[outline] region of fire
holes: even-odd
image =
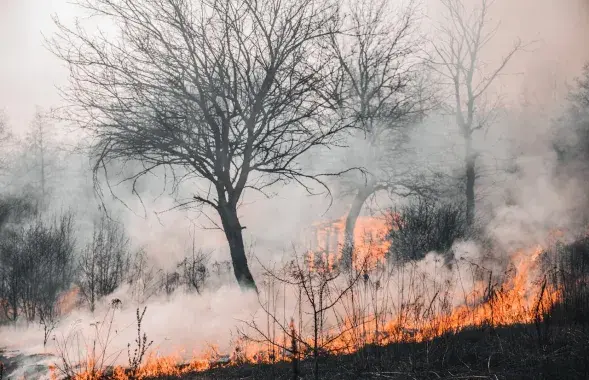
[[[329,344],[329,351],[337,353],[352,353],[366,344],[386,345],[391,343],[424,341],[471,327],[490,326],[494,327],[518,324],[528,324],[542,320],[543,316],[560,298],[560,291],[548,283],[543,276],[539,259],[545,251],[542,246],[536,246],[517,251],[510,255],[511,262],[507,271],[497,278],[490,273],[486,278],[479,278],[466,294],[460,294],[460,302],[456,303],[457,294],[453,294],[455,303],[447,308],[433,309],[432,305],[442,297],[437,291],[430,299],[421,298],[423,308],[410,311],[413,299],[400,304],[395,314],[378,313],[365,306],[357,307],[366,313],[356,318],[344,317],[323,332]],[[235,365],[243,363],[273,363],[279,361],[290,361],[293,355],[304,357],[309,353],[304,350],[288,353],[287,347],[294,347],[295,321],[290,315],[290,323],[285,324],[287,331],[279,332],[275,345],[238,338],[233,344],[233,352],[229,355],[220,355],[217,348],[212,347],[206,352],[193,355],[191,359],[185,361],[183,355],[160,356],[151,353],[132,378],[141,379],[157,376],[179,376],[187,373],[205,371],[218,366]],[[359,270],[361,264],[366,265],[362,270],[373,275],[385,265],[385,257],[389,247],[386,237],[387,231],[386,221],[376,218],[360,218],[356,229],[355,244],[356,254],[354,268]],[[344,219],[329,223],[315,225],[316,231],[315,249],[307,255],[307,270],[318,271],[325,268],[332,270],[341,256],[341,248],[344,243]],[[87,369],[75,380],[95,380],[94,374],[104,374],[92,367],[92,361],[88,360]],[[117,380],[127,380],[131,378],[129,369],[115,367],[110,378]],[[362,290],[370,280],[368,276],[358,284],[358,296]],[[377,279],[373,284],[375,291],[382,291],[383,286]],[[562,234],[557,232],[551,234],[548,241],[557,240]],[[298,336],[310,347],[312,343],[311,337]],[[457,261],[456,266],[470,264]],[[323,263],[322,267],[315,265],[319,260]],[[300,325],[304,321],[297,321],[296,326]]]
[[[503,284],[498,287],[479,282],[471,293],[466,296],[466,303],[456,307],[448,314],[436,315],[422,325],[414,324],[407,320],[394,320],[389,322],[385,329],[392,333],[400,331],[402,327],[418,331],[411,340],[420,341],[430,339],[449,332],[456,332],[467,327],[476,327],[486,325],[495,327],[508,325],[532,323],[542,318],[544,312],[557,302],[560,296],[559,291],[543,281],[538,281],[537,265],[538,257],[543,253],[543,249],[539,246],[529,250],[520,250],[513,256],[514,271]],[[381,343],[402,340],[410,340],[407,336],[391,334],[393,338]]]
[[[495,327],[519,324],[528,324],[542,320],[544,312],[548,311],[560,298],[560,292],[540,277],[538,259],[544,251],[542,247],[538,246],[531,249],[520,250],[512,256],[512,268],[501,285],[494,285],[489,282],[479,281],[468,294],[464,295],[464,302],[446,312],[434,313],[430,315],[422,313],[401,312],[387,320],[374,314],[368,314],[359,322],[346,319],[331,332],[326,333],[333,336],[340,335],[330,345],[330,351],[342,353],[353,353],[368,343],[380,345],[402,342],[417,342],[430,340],[448,333],[455,333],[466,328],[489,326]]]
[[[356,222],[354,233],[353,267],[357,270],[367,267],[370,269],[376,267],[379,263],[383,263],[390,246],[389,238],[387,238],[389,226],[385,218],[377,217],[359,216]],[[309,266],[319,259],[331,269],[342,257],[342,253],[345,242],[345,233],[346,217],[332,221],[313,224],[314,237],[310,245],[309,260]]]
[[[64,314],[68,314],[76,308],[79,298],[80,288],[74,285],[69,291],[65,292],[60,295],[57,303],[60,313]]]

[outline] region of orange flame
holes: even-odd
[[[396,342],[424,341],[469,327],[486,326],[501,326],[522,323],[531,323],[542,319],[542,315],[560,299],[560,291],[543,281],[540,271],[539,258],[544,251],[541,245],[515,252],[511,257],[511,269],[500,284],[493,284],[491,280],[477,282],[459,305],[431,313],[422,312],[419,318],[402,311],[385,320],[377,315],[370,315],[359,322],[348,319],[341,320],[331,331],[325,331],[326,335],[331,336],[329,349],[333,352],[352,353],[367,343],[384,345]],[[278,361],[288,361],[292,359],[285,350],[278,350],[276,346],[289,347],[291,336],[295,334],[294,319],[290,319],[289,330],[277,345],[271,345],[238,339],[231,355],[219,355],[215,346],[203,354],[195,354],[190,361],[183,361],[181,355],[159,356],[152,353],[137,371],[135,378],[141,379],[153,376],[179,376],[183,374],[208,370],[217,366],[235,365],[242,363],[272,363]],[[355,249],[357,253],[354,261],[355,269],[368,263],[368,270],[373,270],[384,260],[389,247],[386,237],[387,225],[383,219],[362,217],[358,221],[355,236]],[[314,249],[307,254],[308,270],[315,271],[333,267],[341,257],[341,248],[344,243],[344,220],[331,223],[314,225],[317,231]],[[92,367],[89,360],[86,369],[76,380],[94,380],[93,374],[103,374]],[[115,367],[112,377],[117,380],[130,380],[129,372],[122,367]],[[555,233],[550,236],[558,238],[560,233]],[[316,262],[322,262],[324,266],[318,266]],[[304,340],[311,345],[312,339]]]
[[[390,242],[387,236],[389,227],[387,222],[384,218],[374,217],[359,216],[356,222],[353,239],[354,244],[353,249],[353,268],[359,270],[364,268],[371,269],[384,262],[386,254],[390,246]],[[312,262],[318,260],[327,264],[328,268],[333,269],[334,264],[341,260],[342,253],[345,243],[345,231],[346,219],[342,218],[330,222],[316,223],[313,226],[315,236],[311,244],[311,249],[309,253],[309,265],[313,266]],[[320,257],[316,257],[319,253]]]

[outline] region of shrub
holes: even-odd
[[[550,310],[550,315],[555,322],[562,323],[574,323],[584,325],[589,325],[589,237],[585,237],[567,245],[559,244],[556,248],[554,253],[552,262],[547,262],[551,267],[552,277],[552,281],[557,288],[561,290],[561,301]]]
[[[118,288],[129,274],[130,262],[130,241],[121,225],[116,221],[109,219],[104,214],[95,225],[92,240],[82,252],[79,262],[79,274],[77,283],[80,289],[82,296],[92,312],[94,311],[96,304],[101,298],[110,294]]]
[[[421,259],[429,252],[434,251],[441,253],[451,254],[451,248],[454,241],[464,237],[466,233],[466,226],[465,213],[462,206],[454,203],[445,203],[425,198],[419,198],[406,205],[391,211],[389,220],[390,224],[390,231],[389,235],[391,242],[389,256],[393,261],[402,262]]]
[[[4,317],[11,321],[15,321],[20,317],[25,317],[30,321],[34,321],[40,316],[46,324],[49,315],[55,316],[54,307],[61,293],[70,288],[73,272],[74,239],[73,234],[73,220],[71,214],[65,214],[51,225],[38,220],[28,227],[3,231],[0,246],[0,298],[6,300],[3,304]]]

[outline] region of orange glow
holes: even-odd
[[[356,222],[354,233],[353,265],[354,269],[359,270],[363,268],[371,269],[384,262],[386,254],[390,246],[390,242],[387,238],[389,225],[383,217],[377,217],[359,216]],[[346,217],[332,221],[312,224],[314,235],[310,248],[311,262],[321,258],[321,262],[327,264],[328,268],[333,269],[334,264],[341,260],[342,252],[345,242],[345,229]]]
[[[372,315],[368,312],[357,320],[347,317],[340,318],[335,325],[324,331],[329,343],[328,349],[332,352],[343,353],[353,353],[367,343],[382,345],[398,342],[415,342],[427,340],[470,327],[511,325],[532,323],[543,319],[543,313],[550,309],[560,298],[560,292],[543,280],[539,258],[545,250],[540,245],[514,252],[510,257],[509,271],[496,283],[495,279],[477,280],[466,294],[452,294],[455,302],[459,296],[461,303],[433,310],[431,306],[436,296],[429,300],[418,296],[423,307],[420,312],[403,311],[403,306],[394,314]],[[258,343],[239,338],[233,344],[233,352],[229,355],[220,355],[215,347],[211,347],[207,352],[193,355],[191,360],[184,360],[182,355],[161,356],[151,353],[138,370],[135,378],[142,379],[152,376],[179,376],[186,373],[204,371],[218,366],[237,365],[244,363],[269,363],[292,360],[290,354],[285,350],[276,347],[290,347],[291,333],[296,334],[294,317],[289,317],[288,331],[278,333],[284,337],[277,339],[277,344]],[[387,224],[385,220],[377,218],[361,217],[356,224],[354,268],[365,270],[372,275],[377,271],[380,263],[384,264],[389,245],[386,238]],[[341,256],[341,248],[344,243],[344,219],[333,222],[314,225],[316,233],[313,249],[306,255],[308,271],[332,270]],[[93,367],[92,361],[88,360],[84,373],[74,379],[79,380],[96,380],[104,373]],[[130,380],[129,371],[118,366],[111,377],[117,380]],[[563,234],[557,231],[550,234],[548,241],[558,240]],[[302,345],[297,354],[303,357],[308,353]],[[305,336],[303,340],[312,346],[312,338]]]
[[[58,310],[59,310],[61,314],[68,314],[76,308],[79,298],[79,294],[80,290],[78,286],[74,286],[68,291],[61,294],[57,302],[58,306]]]

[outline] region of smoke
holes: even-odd
[[[496,39],[486,52],[489,61],[498,58],[517,37],[530,45],[509,64],[508,75],[502,76],[494,90],[502,95],[500,115],[486,134],[481,134],[476,142],[482,153],[479,162],[483,171],[476,185],[481,190],[480,211],[502,262],[491,262],[495,271],[500,273],[507,257],[516,249],[542,243],[554,228],[570,230],[572,235],[579,230],[578,205],[586,202],[585,189],[573,173],[564,178],[556,175],[558,164],[552,145],[554,119],[566,104],[567,84],[577,75],[588,56],[584,43],[589,28],[587,3],[580,0],[566,2],[527,0],[521,1],[497,0],[492,18],[502,21]],[[123,186],[115,190],[126,206],[104,193],[108,209],[120,218],[135,247],[144,246],[151,262],[164,269],[172,269],[191,244],[213,252],[213,260],[223,261],[229,258],[225,239],[213,210],[168,210],[176,205],[175,196],[162,191],[161,176],[141,181],[141,201]],[[260,310],[256,297],[242,292],[231,282],[197,295],[178,290],[170,296],[160,296],[149,299],[143,329],[162,354],[205,349],[209,343],[219,346],[220,352],[230,350],[236,327]],[[19,37],[20,43],[0,44],[9,61],[0,74],[0,82],[9,84],[0,90],[0,107],[5,108],[16,131],[23,134],[33,109],[31,102],[51,106],[60,104],[51,82],[63,80],[63,72],[56,62],[43,52],[37,30],[50,31],[46,11],[64,12],[61,3],[51,9],[27,2],[8,1],[0,6],[0,39]],[[253,256],[250,261],[259,274],[261,270],[255,262],[278,263],[287,261],[293,256],[293,248],[303,241],[305,228],[317,220],[344,216],[351,199],[342,196],[329,208],[329,196],[310,196],[302,187],[278,185],[271,189],[269,198],[257,193],[247,193],[240,210],[246,240]],[[412,130],[407,158],[396,166],[411,161],[424,176],[441,172],[449,178],[462,171],[463,146],[452,117],[434,113]],[[122,301],[122,308],[115,311],[113,344],[109,349],[120,354],[116,362],[125,364],[127,344],[135,339],[135,313],[137,305],[128,287],[121,287],[92,314],[84,310],[75,310],[59,323],[54,335],[62,339],[78,331],[89,340],[94,334],[93,324],[110,310],[110,299],[117,298]],[[67,156],[68,173],[60,175],[55,211],[70,208],[79,211],[80,245],[90,236],[93,218],[99,213],[99,203],[93,199],[92,180],[86,158],[73,154]],[[57,354],[54,342],[44,349],[40,326],[2,327],[0,345],[32,354],[46,351]],[[399,269],[398,277],[409,276],[409,270],[433,275],[439,283],[469,276],[465,266],[449,270],[438,253],[432,252],[419,262]],[[472,240],[455,243],[453,249],[456,260],[477,262],[488,252]],[[345,149],[326,151],[327,160],[311,162],[317,172],[339,169],[338,164],[350,161]],[[363,209],[391,207],[398,199],[381,194]],[[424,7],[432,22],[438,8],[437,1],[429,0]],[[293,299],[287,297],[286,315],[296,309]],[[372,148],[354,144],[357,156]],[[29,18],[32,13],[43,22],[16,22]],[[182,190],[187,195],[200,184],[191,184]]]

